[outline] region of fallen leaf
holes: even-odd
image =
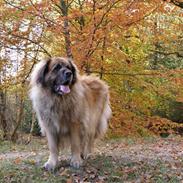
[[[18,159],[17,157],[14,161],[15,164],[20,164],[22,161],[22,159],[18,157]]]

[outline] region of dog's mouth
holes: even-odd
[[[59,86],[55,86],[55,91],[59,94],[61,95],[70,93],[71,89],[70,91],[70,86],[68,85],[57,85]]]

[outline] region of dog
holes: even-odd
[[[34,110],[35,110],[42,133],[46,135],[50,153],[48,161],[44,165],[45,169],[50,170],[54,170],[58,165],[59,147],[71,146],[71,156],[70,165],[75,168],[79,168],[82,164],[83,159],[87,157],[92,151],[95,139],[102,136],[106,132],[111,114],[108,85],[97,77],[91,76],[82,76],[80,75],[76,66],[71,59],[62,57],[55,57],[40,61],[38,64],[37,63],[31,75],[30,90],[30,97],[32,101]]]

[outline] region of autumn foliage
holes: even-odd
[[[30,102],[27,96],[28,90],[29,76],[35,64],[41,59],[45,57],[56,56],[63,56],[72,57],[82,73],[89,74],[94,74],[105,80],[110,86],[113,115],[109,125],[110,128],[108,136],[136,135],[145,136],[153,133],[160,134],[159,125],[168,128],[167,133],[177,132],[180,123],[183,122],[181,114],[183,98],[183,78],[182,74],[183,62],[183,44],[182,21],[183,9],[181,1],[152,0],[148,1],[96,0],[24,0],[19,1],[7,0],[0,0],[0,39],[0,51],[1,55],[0,62],[0,83],[1,121],[2,133],[6,136],[16,139],[17,130],[29,132],[34,126],[35,118],[34,113],[31,108]],[[172,126],[175,122],[179,122],[176,127]]]

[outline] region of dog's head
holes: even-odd
[[[44,61],[44,63],[41,67],[38,73],[37,78],[37,84],[39,84],[43,87],[49,89],[51,89],[51,91],[57,94],[62,95],[70,93],[72,87],[75,83],[77,79],[77,74],[76,67],[71,60],[67,58],[57,57],[55,58],[49,58],[49,59]]]

